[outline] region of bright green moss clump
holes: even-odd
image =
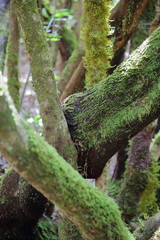
[[[84,63],[87,71],[86,76],[86,87],[89,87],[93,85],[106,77],[106,72],[110,65],[111,53],[111,43],[109,39],[106,37],[109,35],[110,29],[109,25],[110,1],[102,0],[93,0],[89,1],[85,0],[84,3],[84,27],[82,32],[82,36],[85,44],[85,48],[86,54],[84,58]]]
[[[144,214],[151,215],[149,214],[153,215],[153,213],[156,213],[158,208],[156,195],[158,187],[160,186],[158,176],[159,176],[158,171],[159,171],[159,167],[158,162],[151,162],[150,167],[147,172],[148,178],[148,183],[142,195],[140,200],[138,209],[139,211],[140,212]]]
[[[38,239],[41,240],[58,240],[56,229],[54,224],[50,220],[42,219],[41,218],[37,224],[33,232],[33,239],[38,240]]]

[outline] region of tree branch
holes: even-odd
[[[18,66],[19,58],[19,40],[20,36],[18,23],[17,20],[16,15],[13,9],[13,5],[11,1],[10,8],[10,13],[9,28],[10,32],[9,33],[9,37],[7,47],[7,70],[8,84],[8,88],[11,96],[18,111],[20,110],[20,94],[19,89],[20,91],[19,72]]]

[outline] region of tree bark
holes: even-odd
[[[84,67],[83,66],[83,61],[81,61],[77,68],[74,72],[68,83],[65,88],[60,97],[60,100],[61,102],[70,95],[76,93],[76,92],[80,92],[84,87],[85,71]]]
[[[159,60],[159,47],[160,29],[157,29],[150,38],[149,38],[123,63],[114,71],[114,73],[105,80],[86,91],[72,96],[64,103],[64,111],[72,137],[77,147],[79,154],[78,163],[82,169],[83,175],[89,178],[95,178],[99,177],[108,159],[119,150],[119,148],[146,126],[159,116],[159,112],[160,108],[159,103],[160,97],[159,90],[159,69],[160,65]]]

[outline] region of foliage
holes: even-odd
[[[33,239],[42,240],[58,240],[56,229],[54,224],[51,220],[47,219],[43,218],[45,219],[40,219],[33,231]]]
[[[122,183],[122,180],[116,180],[118,181],[114,180],[116,181],[110,181],[108,185],[107,186],[107,191],[109,196],[116,198],[120,190],[120,187]]]
[[[44,28],[46,29],[47,35],[47,40],[50,41],[58,41],[63,37],[58,33],[60,29],[61,30],[62,26],[62,22],[63,24],[65,23],[68,27],[70,22],[73,18],[73,14],[72,16],[70,9],[55,9],[52,15],[48,13],[46,8],[42,8],[42,14],[45,19],[45,21],[43,21]]]

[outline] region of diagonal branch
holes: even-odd
[[[1,93],[0,100],[0,138],[4,140],[0,142],[0,150],[8,160],[15,170],[47,198],[58,206],[65,215],[76,224],[87,239],[92,240],[102,240],[106,239],[111,240],[115,239],[124,240],[134,240],[133,236],[128,231],[120,217],[120,214],[116,204],[110,198],[106,196],[83,179],[78,172],[73,169],[57,152],[55,148],[53,148],[41,137],[23,120],[19,118],[17,113],[6,94]]]

